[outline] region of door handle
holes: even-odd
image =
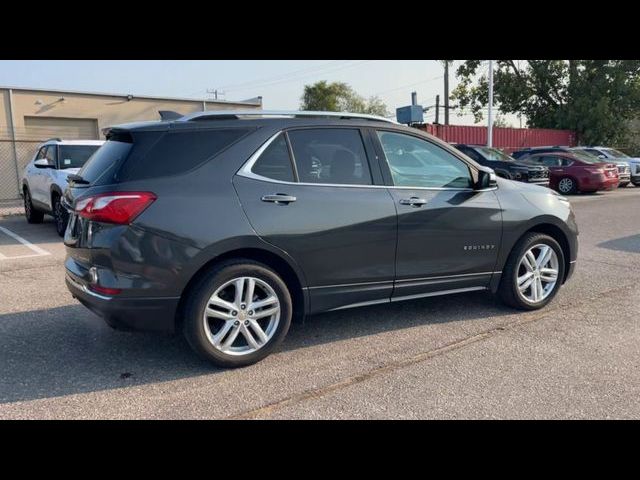
[[[284,194],[272,194],[268,195],[261,196],[261,200],[265,202],[270,202],[278,204],[288,204],[297,200],[296,196],[292,196]]]
[[[419,207],[426,204],[427,200],[426,199],[413,196],[407,199],[402,199],[398,202],[402,205],[409,205],[415,207]]]

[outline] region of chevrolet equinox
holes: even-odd
[[[70,216],[64,239],[67,251],[66,282],[73,296],[115,328],[182,332],[196,352],[219,366],[236,367],[251,364],[267,356],[284,338],[294,317],[353,307],[480,290],[495,292],[507,305],[524,310],[538,309],[549,303],[573,271],[577,255],[577,226],[568,200],[547,188],[503,179],[444,142],[421,131],[377,117],[356,114],[321,112],[222,111],[197,113],[162,121],[127,124],[105,129],[106,142],[70,180],[63,203]]]

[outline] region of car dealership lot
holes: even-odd
[[[180,337],[114,331],[71,298],[65,286],[63,270],[64,248],[49,217],[44,225],[28,225],[22,216],[6,217],[0,221],[0,418],[636,418],[640,417],[640,307],[638,303],[640,267],[640,188],[571,197],[580,227],[580,250],[575,275],[546,309],[525,314],[506,308],[487,293],[448,296],[323,314],[294,325],[278,352],[257,364],[240,370],[219,370],[198,359]]]

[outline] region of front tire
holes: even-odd
[[[67,225],[68,219],[68,214],[61,202],[60,196],[55,195],[52,202],[53,204],[53,215],[55,222],[57,232],[60,237],[64,237]]]
[[[556,240],[545,234],[532,232],[525,235],[515,246],[511,252],[503,271],[498,291],[499,296],[504,303],[514,308],[525,310],[536,310],[542,308],[553,299],[560,287],[564,278],[565,260],[562,249]]]
[[[38,224],[43,222],[44,216],[44,212],[39,211],[35,209],[32,202],[29,190],[25,187],[24,194],[24,203],[25,217],[28,223],[33,224]]]
[[[224,261],[208,272],[191,288],[185,303],[184,318],[184,334],[189,344],[200,356],[218,366],[230,368],[242,367],[258,362],[270,354],[281,342],[287,334],[292,319],[292,299],[287,287],[278,274],[264,264],[246,259]]]

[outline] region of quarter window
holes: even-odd
[[[300,182],[308,183],[359,185],[372,185],[372,179],[361,135],[359,129],[347,129],[328,128],[324,129],[314,129],[294,130],[288,132]]]
[[[291,161],[286,140],[284,135],[280,134],[267,148],[260,156],[251,169],[253,173],[268,178],[280,181],[294,182],[294,175]]]
[[[440,147],[427,141],[408,135],[385,131],[378,131],[377,133],[390,169],[394,185],[421,188],[468,188],[472,186],[471,174],[468,166],[464,162]]]

